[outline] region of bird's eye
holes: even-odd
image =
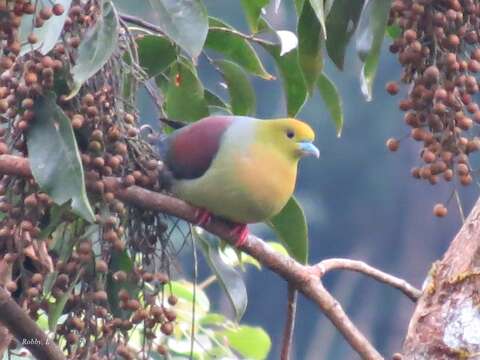
[[[288,129],[286,132],[286,136],[291,139],[294,138],[295,134],[293,130]]]

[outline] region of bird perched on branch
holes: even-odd
[[[319,157],[319,150],[313,145],[314,133],[310,126],[293,118],[264,120],[241,116],[209,116],[177,130],[160,142],[160,150],[164,162],[172,176],[172,193],[202,210],[197,211],[197,225],[204,225],[211,220],[212,215],[225,219],[235,224],[232,235],[239,236],[235,246],[242,246],[248,235],[246,224],[264,221],[280,212],[292,195],[295,187],[298,161],[305,156]]]

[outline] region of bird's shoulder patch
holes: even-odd
[[[192,179],[200,177],[207,171],[218,151],[223,135],[234,119],[230,117],[224,116],[213,116],[201,120],[177,131],[171,138],[167,155],[167,165],[175,178],[180,179]]]

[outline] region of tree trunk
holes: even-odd
[[[404,359],[434,359],[438,360],[449,359],[480,359],[480,198],[459,232],[450,245],[443,258],[434,264],[427,279],[423,294],[419,300],[409,325],[403,351]]]

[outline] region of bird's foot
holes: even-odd
[[[237,248],[242,247],[245,243],[248,237],[249,233],[249,232],[248,228],[246,224],[235,224],[235,225],[230,232],[230,235],[238,237],[234,245]]]
[[[213,215],[207,210],[202,208],[198,208],[195,213],[195,224],[199,226],[203,226],[208,225],[211,221],[213,217]]]

